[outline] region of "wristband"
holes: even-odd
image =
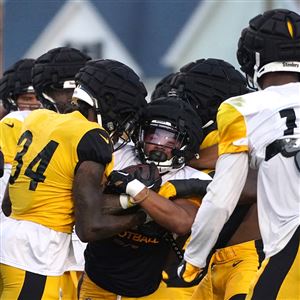
[[[132,197],[126,194],[120,194],[119,198],[120,204],[123,209],[127,209],[131,207],[136,205]]]
[[[141,192],[146,186],[143,183],[136,179],[133,180],[127,184],[126,189],[126,194],[127,194],[134,198],[137,194]]]
[[[150,191],[146,186],[146,188],[142,190],[138,195],[140,196],[138,198],[137,195],[132,199],[134,204],[138,204],[142,202],[147,199],[150,193]],[[143,190],[144,190],[145,193],[143,194],[142,195]]]

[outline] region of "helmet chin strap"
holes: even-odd
[[[80,100],[86,103],[95,109],[95,110],[97,121],[98,124],[103,127],[102,122],[102,117],[100,111],[99,104],[98,106],[98,101],[94,98],[87,92],[85,90],[81,85],[78,85],[74,90],[72,98],[72,102],[77,103],[77,100]]]
[[[59,112],[57,105],[53,98],[48,95],[47,94],[43,92],[42,94],[44,98],[50,102],[53,106],[57,113],[58,112]]]

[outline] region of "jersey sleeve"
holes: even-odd
[[[228,103],[223,103],[220,107],[217,116],[217,121],[219,133],[219,155],[230,153],[236,153],[241,152],[248,151],[248,147],[247,130],[245,119],[243,115],[232,105]]]
[[[172,182],[168,181],[161,186],[159,191],[159,195],[168,199],[172,199],[175,200],[177,195],[177,192],[176,187]],[[193,197],[189,196],[190,197],[183,197],[181,198],[185,198],[188,200],[199,206],[202,200],[202,198],[194,196]],[[187,181],[188,183],[188,179],[186,179]]]
[[[7,163],[12,163],[14,159],[18,140],[21,130],[22,124],[23,123],[19,121],[14,119],[6,118],[1,120],[0,125],[0,147],[2,152],[4,156],[4,162]]]
[[[112,157],[113,147],[110,139],[108,133],[104,130],[99,128],[95,128],[87,132],[81,139],[78,145],[77,149],[77,153],[79,162],[76,168],[84,161],[92,161],[97,162],[103,165],[107,165],[112,161]]]

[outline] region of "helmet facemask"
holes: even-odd
[[[173,169],[179,169],[185,166],[185,162],[184,151],[187,146],[187,136],[186,132],[181,132],[169,122],[154,120],[141,127],[138,140],[138,148],[141,160],[147,163],[154,163],[158,168],[161,174],[171,171]]]
[[[140,114],[131,112],[127,114],[125,115],[127,116],[120,116],[117,120],[109,122],[110,125],[112,129],[112,131],[110,131],[110,136],[112,140],[116,140],[117,141],[114,145],[114,151],[116,151],[122,148],[127,144],[132,141],[136,128],[136,127],[138,123],[139,115]]]

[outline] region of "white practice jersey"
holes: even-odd
[[[279,154],[267,161],[265,159],[267,146],[275,140],[289,138],[300,139],[300,83],[291,83],[280,86],[273,86],[261,91],[229,99],[223,104],[218,115],[218,124],[220,132],[220,154],[240,152],[245,150],[249,151],[250,166],[259,169],[258,178],[258,209],[260,230],[262,235],[266,256],[269,257],[279,252],[290,240],[300,223],[300,173],[297,169],[293,157],[287,158]]]
[[[258,174],[257,199],[258,207],[259,225],[264,245],[264,251],[267,258],[274,255],[284,248],[293,235],[300,223],[300,173],[295,164],[294,157],[285,157],[280,153],[266,161],[266,149],[274,140],[292,138],[299,142],[300,136],[300,83],[291,83],[280,86],[273,86],[261,91],[231,98],[221,104],[217,118],[219,134],[219,157],[213,182],[208,186],[207,193],[198,212],[192,228],[192,236],[191,241],[185,252],[185,259],[192,264],[204,268],[208,253],[215,243],[220,231],[236,206],[245,182],[248,169],[248,159],[252,168],[259,169]]]

